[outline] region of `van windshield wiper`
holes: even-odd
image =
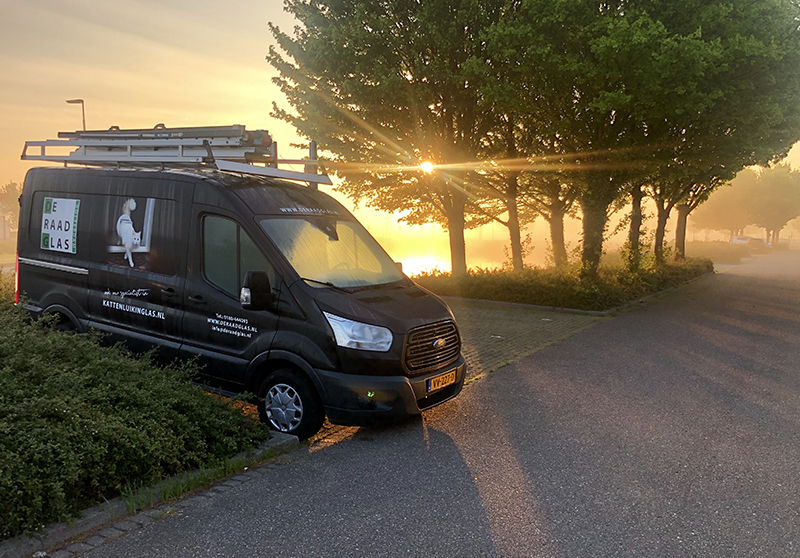
[[[330,282],[321,281],[309,278],[301,277],[301,280],[312,283],[323,285],[334,289],[342,292],[350,294],[350,291],[342,287],[337,286]]]

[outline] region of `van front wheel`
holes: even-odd
[[[312,385],[303,377],[291,370],[280,370],[270,374],[262,383],[259,389],[259,413],[261,421],[274,430],[294,435],[303,440],[315,434],[320,428],[324,419],[324,412]]]

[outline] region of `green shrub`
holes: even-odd
[[[0,269],[0,309],[10,306],[14,302],[15,290],[15,280],[14,273],[5,273]]]
[[[269,437],[267,429],[223,400],[211,397],[188,381],[195,371],[191,365],[159,367],[147,357],[134,357],[121,346],[101,347],[97,335],[78,335],[56,331],[47,320],[31,323],[24,313],[8,302],[14,290],[8,274],[0,274],[0,456],[0,539],[35,529],[46,523],[71,519],[82,509],[120,494],[127,486],[149,484],[180,472],[212,464],[257,445]]]
[[[685,281],[713,271],[713,265],[710,260],[693,258],[681,263],[675,263],[633,274],[620,267],[601,266],[597,280],[590,282],[580,280],[579,267],[573,266],[562,269],[528,269],[518,272],[478,269],[461,278],[454,278],[445,273],[424,274],[413,278],[417,283],[439,295],[588,310],[605,310],[679,284]]]

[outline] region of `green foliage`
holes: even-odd
[[[0,539],[35,529],[44,524],[73,518],[80,510],[121,493],[130,483],[147,485],[180,472],[215,463],[268,439],[268,429],[221,400],[211,397],[188,381],[195,371],[192,365],[158,367],[146,357],[137,358],[121,347],[100,347],[97,336],[71,334],[54,330],[52,322],[44,319],[32,324],[23,311],[8,303],[14,288],[7,274],[0,276],[3,296],[0,310],[0,464]]]
[[[631,273],[618,266],[601,266],[596,279],[592,281],[581,280],[580,266],[574,265],[559,269],[526,269],[520,272],[476,269],[464,277],[452,277],[445,273],[424,274],[414,278],[415,282],[439,295],[586,310],[605,310],[679,284],[685,281],[713,271],[713,265],[709,259],[691,258],[683,262],[643,270],[637,273]]]
[[[0,311],[12,304],[14,300],[15,290],[14,273],[5,273],[0,269]]]
[[[778,160],[800,136],[800,37],[797,27],[798,3],[787,0],[733,0],[722,4],[699,0],[635,0],[579,3],[572,0],[427,0],[285,0],[286,8],[301,23],[292,35],[270,28],[278,44],[266,58],[282,74],[274,80],[286,95],[292,111],[276,109],[274,113],[336,156],[336,171],[346,178],[342,189],[355,200],[364,199],[381,210],[402,211],[410,224],[435,220],[449,227],[452,241],[467,227],[507,211],[516,197],[519,207],[531,207],[543,214],[567,210],[577,197],[584,217],[583,258],[585,277],[596,275],[609,208],[630,183],[649,184],[661,211],[657,237],[662,239],[667,216],[676,203],[696,208],[715,188],[745,166]],[[426,159],[439,165],[433,174],[423,175],[416,166]],[[453,241],[453,252],[463,252],[461,243]],[[466,267],[462,254],[453,266]],[[660,241],[655,254],[663,257]]]

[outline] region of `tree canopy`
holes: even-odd
[[[693,184],[705,183],[711,186],[731,177],[745,165],[763,164],[783,156],[800,134],[798,91],[800,87],[800,36],[797,32],[796,7],[792,2],[777,0],[758,2],[735,1],[724,4],[702,0],[667,1],[647,0],[622,0],[614,2],[574,2],[567,0],[522,0],[492,30],[492,52],[501,55],[488,63],[504,98],[518,110],[524,107],[549,124],[544,127],[566,151],[583,155],[579,162],[587,169],[579,199],[583,215],[583,263],[590,276],[599,262],[608,209],[629,183],[647,183],[662,209],[664,223],[671,207],[689,197]]]
[[[273,25],[271,29],[282,52],[272,47],[267,59],[282,75],[276,80],[291,105],[293,113],[275,106],[275,115],[295,125],[303,136],[317,140],[321,147],[334,155],[334,171],[345,179],[341,189],[357,200],[366,199],[371,206],[390,211],[406,211],[408,223],[438,222],[450,229],[453,272],[466,271],[463,229],[473,224],[463,216],[476,196],[467,164],[478,156],[481,140],[491,124],[469,61],[486,57],[485,46],[479,35],[492,23],[502,2],[470,0],[418,2],[403,0],[286,0],[286,7],[302,24],[291,37]],[[424,173],[419,169],[422,162],[432,162],[438,172]],[[472,212],[475,222],[482,222],[481,214]]]
[[[536,209],[550,221],[555,239],[563,214],[576,199],[583,218],[583,269],[587,278],[596,274],[611,206],[645,184],[659,206],[660,239],[671,208],[680,206],[684,216],[745,166],[770,163],[782,157],[800,136],[800,38],[797,3],[792,0],[680,0],[623,0],[579,2],[568,0],[285,0],[286,9],[300,21],[292,36],[272,26],[278,47],[271,49],[267,59],[282,74],[276,79],[292,108],[273,112],[332,154],[346,194],[384,210],[406,210],[409,223],[437,221],[449,228],[453,273],[465,272],[463,229],[506,212],[514,250],[514,226],[519,239],[519,204]],[[418,168],[423,161],[431,161],[436,171],[427,175]]]

